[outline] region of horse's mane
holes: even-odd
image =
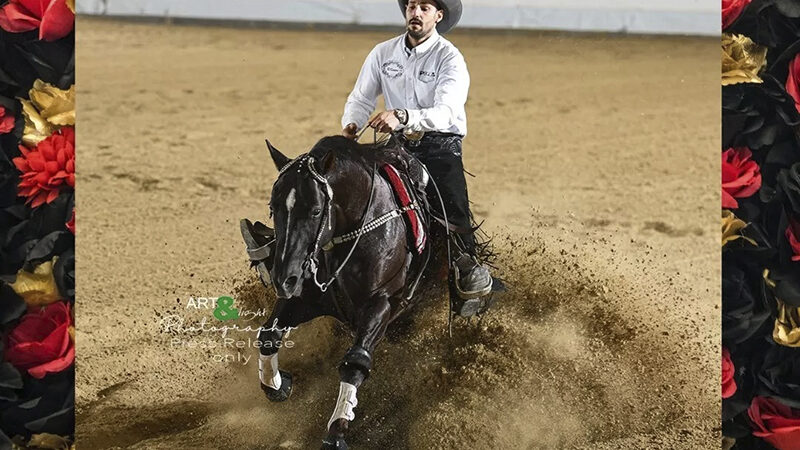
[[[373,143],[362,144],[340,135],[336,135],[321,138],[308,153],[319,161],[332,151],[337,163],[354,163],[369,170],[374,165],[379,167],[385,164],[395,164],[404,157],[404,150],[397,140],[391,136],[383,138]]]

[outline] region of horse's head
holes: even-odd
[[[332,151],[320,161],[315,161],[307,155],[294,160],[289,159],[267,141],[271,157],[280,173],[273,187],[269,206],[273,217],[276,236],[275,261],[270,275],[278,296],[282,298],[296,297],[301,294],[304,278],[311,274],[309,265],[321,245],[330,240],[332,232],[330,210],[332,195],[323,175],[330,170],[334,160]]]

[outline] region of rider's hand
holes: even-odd
[[[400,124],[399,119],[395,116],[394,111],[390,110],[389,111],[385,111],[378,114],[371,119],[369,123],[369,126],[375,129],[379,132],[388,133],[398,128]]]
[[[356,135],[357,131],[357,125],[354,123],[349,123],[342,131],[342,135],[345,137],[349,139],[355,140],[357,137]]]

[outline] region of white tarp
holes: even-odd
[[[459,26],[475,28],[525,29],[622,32],[666,34],[718,35],[720,31],[720,0],[464,0],[464,12]],[[144,16],[174,18],[240,20],[309,23],[328,23],[362,25],[402,25],[402,16],[395,0],[121,0],[76,0],[77,13],[96,15],[123,16]]]

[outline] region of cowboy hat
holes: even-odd
[[[440,34],[444,34],[453,28],[460,20],[462,13],[462,4],[461,0],[434,0],[444,12],[442,20],[436,26],[437,30]],[[405,11],[408,0],[398,0],[399,6],[405,17]]]

